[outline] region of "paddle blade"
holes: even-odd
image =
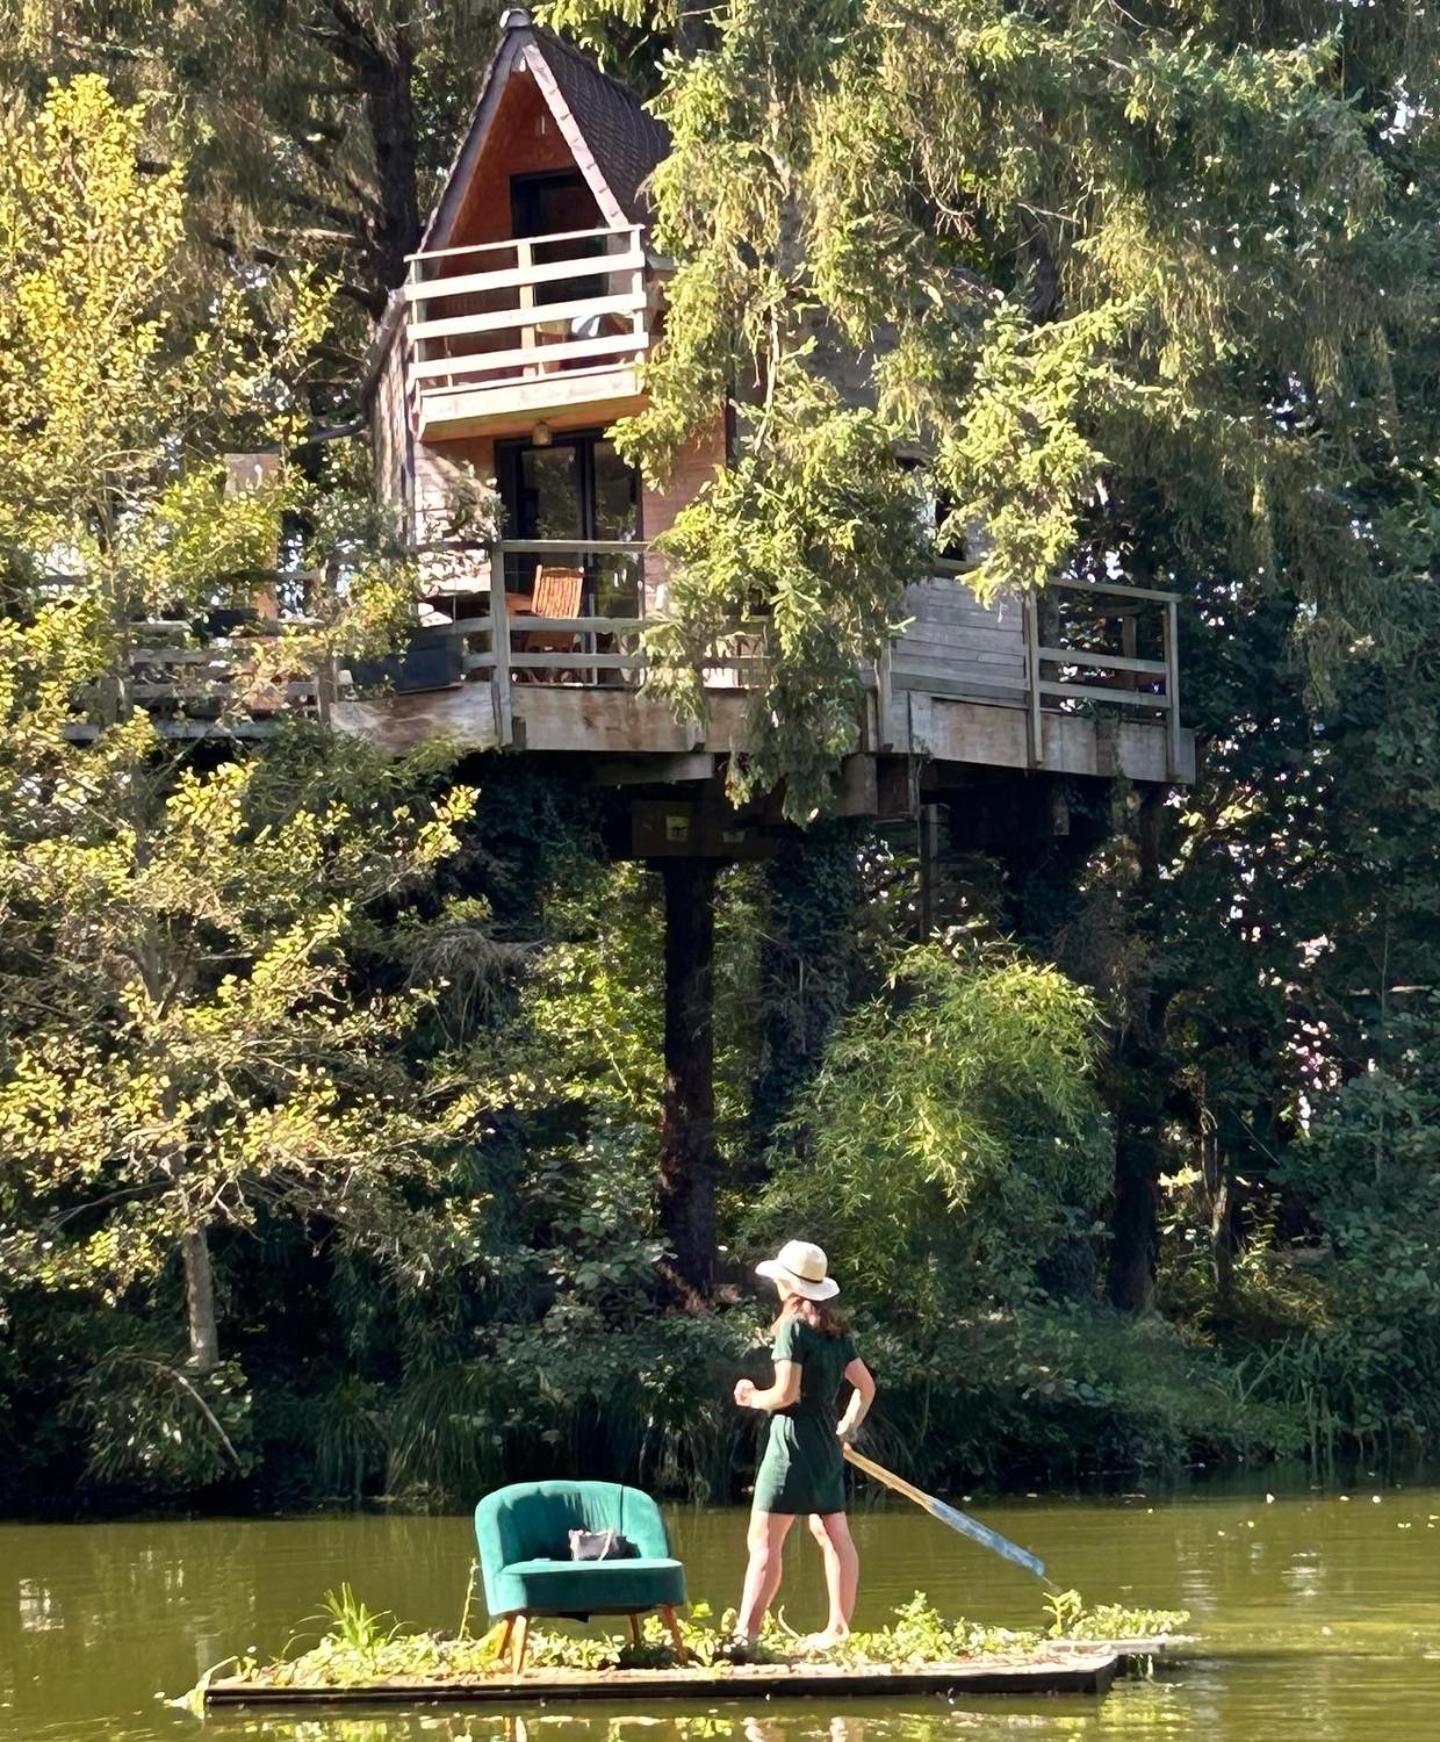
[[[926,1507],[936,1519],[1015,1565],[1045,1579],[1045,1566],[1041,1559],[968,1515],[932,1497],[926,1497]]]

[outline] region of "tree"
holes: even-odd
[[[326,287],[277,277],[255,288],[234,280],[200,309],[186,295],[183,167],[152,175],[142,162],[153,119],[88,77],[52,90],[41,111],[9,117],[0,174],[0,523],[9,581],[0,626],[0,923],[4,1264],[10,1278],[122,1300],[183,1265],[189,1350],[185,1371],[159,1362],[227,1447],[230,1438],[198,1387],[222,1365],[210,1243],[214,1232],[280,1213],[321,1220],[341,1238],[384,1240],[393,1257],[415,1239],[399,1186],[423,1174],[444,1122],[403,1067],[401,1050],[417,1001],[353,982],[350,959],[381,904],[402,901],[451,852],[469,797],[434,790],[443,747],[425,763],[390,766],[368,751],[301,734],[262,757],[187,750],[130,701],[125,658],[151,618],[181,619],[222,601],[248,600],[271,575],[279,543],[318,560],[293,615],[254,649],[257,671],[367,644],[411,598],[410,579],[348,501],[301,478],[287,459],[307,359],[326,322]],[[275,443],[280,460],[270,487],[237,496],[223,490],[223,447],[238,437]]]
[[[241,265],[322,269],[372,318],[378,317],[419,239],[423,217],[492,44],[500,7],[487,3],[396,6],[389,0],[286,0],[278,6],[255,0],[223,10],[186,0],[96,8],[68,0],[9,0],[0,12],[8,27],[0,60],[7,85],[37,91],[47,77],[99,73],[127,99],[163,94],[176,120],[192,192],[188,225],[196,242]]]
[[[1098,1054],[1096,1009],[1088,993],[1062,974],[1003,946],[956,942],[915,945],[899,953],[887,992],[855,1007],[832,1031],[813,1080],[798,1098],[755,1220],[766,1231],[803,1225],[826,1244],[858,1304],[875,1306],[905,1277],[904,1304],[891,1303],[890,1314],[922,1326],[989,1292],[1020,1298],[1033,1286],[1034,1264],[1067,1233],[1067,1208],[1093,1210],[1109,1184],[1111,1151],[1092,1077]]]
[[[185,1272],[190,1370],[203,1377],[219,1363],[220,1347],[209,1251],[212,1230],[250,1226],[262,1210],[321,1220],[344,1238],[403,1244],[400,1183],[424,1174],[427,1148],[443,1134],[408,1077],[401,1045],[414,1018],[413,998],[356,993],[350,965],[368,911],[424,882],[455,845],[454,825],[468,808],[463,793],[417,811],[417,775],[339,745],[298,745],[286,756],[228,760],[205,774],[159,755],[147,721],[109,730],[53,782],[46,827],[12,827],[29,807],[11,785],[0,894],[4,918],[7,1071],[0,1102],[7,1166],[4,1262],[10,1273],[53,1287],[86,1287],[115,1302],[181,1257]],[[12,726],[53,729],[12,692]]]
[[[759,709],[764,778],[784,770],[814,797],[816,747],[834,757],[847,670],[873,654],[917,555],[898,540],[879,456],[888,442],[912,446],[950,507],[941,535],[972,540],[977,591],[1039,587],[1058,575],[1159,574],[1188,591],[1195,573],[1279,574],[1319,619],[1312,647],[1343,646],[1404,554],[1367,514],[1362,473],[1405,449],[1392,392],[1396,356],[1428,318],[1411,280],[1427,196],[1410,174],[1434,121],[1408,94],[1426,85],[1437,45],[1434,19],[1306,5],[1257,15],[1251,6],[1016,8],[996,0],[826,0],[784,8],[738,0],[710,10],[706,46],[667,60],[657,102],[675,146],[654,177],[658,247],[675,262],[664,339],[647,370],[650,404],[618,429],[624,450],[658,475],[728,394],[742,401],[738,466],[677,530],[673,621],[654,644],[677,686],[701,630],[773,607]],[[549,17],[599,42],[619,24],[675,29],[679,8],[626,0],[558,0]],[[1420,506],[1424,481],[1402,469],[1393,481]]]

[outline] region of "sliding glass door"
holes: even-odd
[[[636,616],[640,614],[639,557],[588,551],[583,546],[593,541],[635,541],[640,534],[638,474],[621,461],[607,437],[586,433],[556,435],[550,443],[504,442],[496,445],[497,474],[504,512],[506,539],[563,541],[577,548],[545,555],[507,553],[505,581],[507,592],[524,596],[533,595],[536,564],[584,569],[586,613],[603,616]]]

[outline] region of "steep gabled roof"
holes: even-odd
[[[514,7],[501,17],[501,43],[486,72],[470,122],[420,244],[420,250],[446,247],[508,79],[516,70],[527,70],[534,79],[607,224],[620,225],[645,222],[649,215],[642,188],[647,177],[669,150],[669,134],[663,124],[647,114],[632,92],[602,71],[589,57],[533,23],[527,11]]]

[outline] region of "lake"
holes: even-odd
[[[1409,1742],[1440,1733],[1440,1489],[1369,1485],[1342,1496],[1300,1490],[1266,1501],[1264,1485],[1108,1500],[1020,1499],[975,1508],[985,1520],[1044,1556],[1054,1576],[1096,1601],[1190,1608],[1197,1644],[1153,1681],[1120,1682],[1106,1701],[850,1701],[830,1706],[544,1709],[517,1721],[477,1708],[343,1719],[226,1715],[204,1725],[204,1742],[453,1742],[500,1737],[516,1742],[662,1742],[736,1735],[750,1742],[890,1742],[902,1738],[1101,1742],[1203,1738],[1208,1742]],[[472,1550],[467,1518],[337,1516],[297,1519],[56,1525],[0,1524],[0,1742],[200,1742],[201,1725],[162,1700],[183,1693],[207,1666],[237,1650],[276,1651],[343,1579],[366,1601],[422,1626],[456,1627]],[[862,1555],[861,1625],[874,1625],[918,1587],[946,1613],[1023,1626],[1041,1621],[1037,1584],[915,1512],[883,1509],[853,1515]],[[743,1512],[677,1508],[670,1513],[673,1538],[689,1569],[692,1596],[733,1605],[743,1562]],[[803,1630],[822,1621],[816,1558],[808,1538],[793,1538],[782,1601],[787,1619]]]

